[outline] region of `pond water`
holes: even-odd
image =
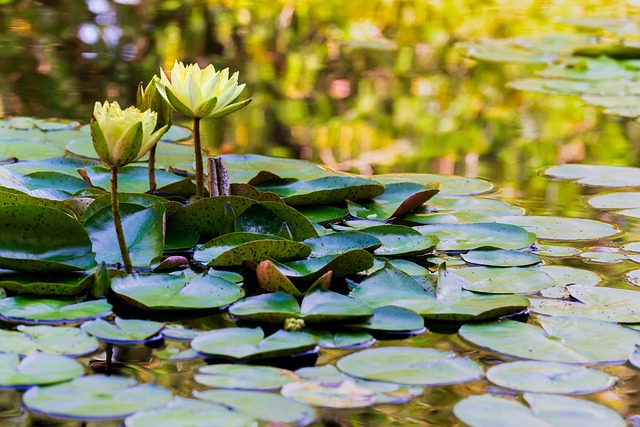
[[[640,239],[640,220],[591,208],[584,199],[603,190],[540,176],[541,167],[569,162],[640,166],[640,129],[635,120],[609,115],[575,97],[526,93],[507,88],[505,82],[531,75],[538,66],[486,63],[467,59],[455,43],[489,37],[529,37],[565,29],[557,17],[608,16],[640,16],[640,5],[632,1],[531,1],[509,2],[445,1],[369,2],[316,1],[263,3],[88,0],[79,6],[76,1],[8,2],[0,12],[3,28],[0,34],[0,112],[5,116],[59,117],[87,122],[95,101],[116,100],[125,105],[134,103],[137,82],[148,81],[160,65],[169,67],[175,58],[239,70],[253,104],[233,115],[205,126],[210,153],[253,153],[308,159],[337,169],[362,174],[397,172],[457,174],[488,179],[498,186],[489,196],[525,208],[530,215],[562,216],[605,220],[626,232],[621,237],[569,243],[580,250],[614,248]],[[464,425],[453,415],[452,406],[466,396],[487,393],[508,396],[519,395],[484,379],[459,385],[426,387],[423,394],[402,405],[380,405],[354,410],[319,409],[320,426],[443,426]],[[170,362],[151,355],[147,348],[116,350],[113,370],[143,382],[154,382],[188,398],[194,390],[208,389],[191,379],[203,360]],[[400,340],[381,340],[375,345],[432,348],[467,356],[487,369],[509,359],[466,342],[457,333],[457,327],[427,321],[428,332]],[[628,363],[594,367],[619,379],[611,389],[579,397],[611,407],[632,425],[640,425],[639,370]],[[545,262],[591,270],[605,277],[603,285],[615,288],[634,289],[622,276],[639,265],[630,258],[616,264],[603,264],[577,256],[544,258]],[[36,416],[18,408],[19,392],[0,390],[0,425],[80,425]],[[217,329],[234,324],[227,313],[178,322],[187,327],[202,330]],[[334,364],[353,350],[322,349],[317,364]],[[104,371],[103,352],[79,359],[96,372]],[[121,422],[91,422],[84,425],[111,426]]]

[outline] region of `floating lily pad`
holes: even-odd
[[[569,246],[549,245],[545,245],[537,244],[532,248],[531,252],[538,255],[548,257],[569,257],[577,255],[581,252],[580,250]]]
[[[381,241],[382,245],[374,251],[374,255],[387,257],[400,256],[414,256],[424,254],[433,250],[438,243],[438,238],[431,235],[425,236],[413,228],[400,225],[380,225],[366,228],[360,231],[373,235]]]
[[[17,353],[21,355],[25,355],[37,350],[47,353],[71,356],[82,356],[93,352],[98,349],[99,342],[93,337],[88,335],[78,328],[73,327],[33,326],[18,325],[17,331],[0,330],[0,352],[12,353]]]
[[[132,264],[138,266],[149,266],[153,260],[162,255],[164,246],[164,226],[165,210],[162,205],[156,205],[149,208],[135,204],[123,203],[120,207],[122,219],[122,226],[125,238],[130,255]],[[112,212],[110,206],[101,209],[86,220],[84,225],[92,242],[92,247],[96,255],[96,261],[111,264],[122,263],[122,255],[119,246],[114,243],[114,225]]]
[[[370,406],[377,402],[376,393],[372,390],[361,386],[352,381],[345,380],[338,383],[325,383],[313,381],[306,381],[291,383],[284,385],[281,391],[282,395],[310,405],[332,408],[360,408]]]
[[[364,320],[355,323],[349,322],[347,327],[375,332],[408,333],[419,333],[424,331],[424,319],[414,311],[400,307],[392,306],[382,306],[374,309],[373,315]]]
[[[566,316],[622,323],[640,323],[640,292],[631,290],[619,289],[582,285],[572,285],[567,287],[568,293],[576,302],[551,299],[531,298],[531,311],[541,314],[556,316]]]
[[[279,269],[282,274],[292,279],[308,282],[313,282],[328,272],[332,270],[332,277],[337,278],[360,272],[369,268],[373,265],[373,257],[370,253],[363,249],[347,250],[339,254],[332,254],[304,260],[281,263],[274,262],[273,264]]]
[[[312,222],[320,224],[325,224],[334,222],[338,222],[348,216],[349,212],[346,208],[324,205],[315,206],[312,205],[308,206],[300,206],[296,208],[299,212]]]
[[[548,53],[535,52],[521,47],[510,45],[508,41],[500,41],[492,40],[485,43],[464,44],[463,46],[466,50],[466,54],[470,57],[477,60],[483,61],[503,63],[530,64],[547,64],[551,62],[555,59],[555,55]]]
[[[349,212],[352,216],[363,219],[384,221],[393,218],[400,217],[409,213],[420,206],[439,192],[441,186],[437,183],[426,185],[411,182],[399,182],[386,185],[384,193],[376,197],[358,202],[349,201],[348,206]]]
[[[535,234],[538,238],[543,240],[566,241],[593,240],[615,237],[622,232],[615,226],[605,222],[578,218],[573,218],[546,216],[516,216],[514,217],[503,217],[497,220],[502,223],[519,226]]]
[[[611,409],[593,402],[565,396],[525,393],[524,398],[529,405],[529,407],[515,401],[490,395],[470,396],[457,403],[454,407],[454,414],[465,423],[472,427],[491,427],[512,425],[515,419],[518,424],[534,427],[598,427],[602,426],[621,427],[626,425],[625,421]]]
[[[483,372],[481,367],[466,357],[460,358],[455,356],[454,352],[444,352],[434,349],[395,347],[384,347],[386,348],[367,349],[345,356],[338,361],[336,366],[343,372],[355,377],[369,380],[384,381],[408,385],[427,385],[431,386],[462,383],[477,380],[483,377]]]
[[[585,262],[597,264],[620,264],[630,259],[628,255],[620,252],[617,248],[601,247],[595,247],[590,250],[586,250],[579,255]]]
[[[275,157],[254,154],[240,155],[231,154],[221,156],[224,160],[227,169],[230,176],[231,182],[247,183],[261,171],[269,171],[279,177],[284,178],[311,179],[325,176],[329,174],[337,174],[326,167],[307,161],[295,159]]]
[[[0,287],[6,290],[25,294],[38,295],[63,296],[74,296],[84,294],[88,291],[93,282],[94,276],[90,274],[76,273],[40,275],[35,275],[20,273],[9,272],[5,273],[0,273]]]
[[[272,180],[263,184],[255,185],[257,189],[263,192],[272,192],[280,196],[286,204],[293,206],[320,204],[330,204],[347,200],[353,200],[368,199],[384,193],[384,186],[376,181],[353,176],[326,176],[324,177],[302,181],[280,180]]]
[[[91,251],[91,241],[87,233],[80,223],[65,213],[48,207],[25,205],[0,207],[0,268],[4,268],[32,273],[46,272],[51,273],[67,272],[90,269],[96,265],[94,255]]]
[[[380,247],[382,243],[379,238],[367,233],[354,231],[352,232],[344,232],[327,234],[322,236],[312,237],[302,241],[312,248],[311,257],[319,257],[327,255],[338,255],[354,249],[364,249],[372,251]]]
[[[74,359],[59,355],[36,352],[32,352],[22,359],[15,353],[0,353],[0,387],[6,387],[25,388],[29,386],[53,384],[70,380],[84,374],[84,366]]]
[[[616,324],[581,318],[559,317],[539,317],[538,320],[542,328],[532,325],[506,319],[499,321],[481,324],[466,324],[459,331],[460,335],[469,342],[496,352],[525,359],[578,364],[613,363],[624,363],[640,341],[640,333]]]
[[[453,223],[482,223],[493,222],[497,218],[504,216],[524,215],[524,209],[509,204],[503,201],[479,197],[447,197],[438,195],[428,200],[427,204],[416,209],[407,215],[403,217],[403,221],[414,222],[420,224]]]
[[[281,324],[288,318],[301,318],[307,323],[314,323],[337,322],[358,319],[372,315],[374,310],[368,305],[358,300],[330,291],[322,289],[316,289],[305,296],[300,306],[294,296],[281,292],[270,293],[246,298],[230,306],[229,312],[235,316],[252,320]]]
[[[67,323],[74,323],[106,316],[111,313],[112,306],[104,300],[100,300],[81,302],[77,302],[77,300],[48,299],[25,296],[17,296],[8,298],[0,299],[0,319],[10,322],[27,323],[46,323],[50,324]]]
[[[555,285],[556,283],[551,276],[536,268],[519,268],[515,267],[509,268],[475,267],[469,268],[460,268],[449,271],[452,273],[470,282],[462,285],[464,289],[477,292],[501,294],[519,294],[534,293],[538,291]]]
[[[118,169],[118,188],[121,193],[144,193],[149,190],[148,177],[148,168],[144,166],[127,165]],[[88,177],[94,186],[106,190],[110,190],[110,170],[102,166],[94,166],[85,168]],[[180,182],[184,179],[177,175],[161,170],[156,170],[156,180],[159,191],[166,186]]]
[[[0,206],[33,205],[47,207],[66,212],[73,215],[73,211],[71,205],[65,201],[53,200],[49,198],[42,198],[12,190],[8,190],[0,187]]]
[[[512,251],[501,249],[476,249],[460,255],[468,263],[492,267],[519,267],[530,266],[541,262],[541,260],[538,256],[524,252]]]
[[[600,371],[580,366],[549,362],[523,361],[505,363],[491,367],[486,374],[488,379],[499,386],[520,391],[542,393],[575,394],[588,394],[608,389],[615,383],[616,379]]]
[[[118,193],[118,199],[120,204],[132,204],[150,208],[151,207],[164,204],[167,200],[163,198],[149,194],[137,193]],[[111,207],[111,195],[108,193],[92,200],[92,201],[83,213],[81,218],[84,222],[105,207]]]
[[[163,323],[151,321],[132,319],[123,319],[116,316],[115,324],[99,319],[83,323],[80,328],[85,332],[94,336],[104,342],[115,344],[137,344],[146,342],[155,339],[164,327]]]
[[[555,179],[571,180],[575,180],[577,184],[590,186],[611,187],[640,187],[640,168],[617,166],[594,165],[572,164],[564,164],[566,165],[554,166],[549,168],[544,171],[545,175]]]
[[[302,332],[290,332],[281,330],[265,338],[262,328],[229,328],[209,331],[201,334],[192,340],[191,345],[195,350],[204,355],[235,360],[254,360],[281,357],[314,349],[317,344],[317,339],[312,335]]]
[[[203,331],[192,329],[183,327],[179,325],[167,325],[162,331],[162,335],[167,339],[179,341],[190,341]]]
[[[452,175],[430,174],[403,173],[401,174],[388,174],[374,175],[373,179],[385,185],[398,182],[414,182],[426,185],[432,183],[439,183],[441,188],[438,195],[461,196],[478,195],[492,191],[494,188],[493,184],[488,181],[480,179]]]
[[[327,331],[306,330],[319,338],[318,344],[321,348],[336,349],[350,349],[367,347],[374,344],[375,340],[373,336],[366,332],[336,332],[335,334]]]
[[[236,217],[234,228],[236,232],[243,232],[273,235],[279,236],[284,223],[288,226],[293,240],[300,241],[317,236],[318,234],[312,224],[301,214],[295,209],[282,203],[266,202],[253,204]]]
[[[126,418],[124,425],[127,427],[155,427],[161,425],[164,427],[209,427],[213,426],[236,427],[253,427],[255,424],[254,419],[247,415],[240,414],[219,404],[212,404],[197,400],[175,397],[163,407],[139,411]]]
[[[315,420],[316,416],[314,409],[310,406],[296,401],[278,394],[253,391],[215,390],[209,390],[205,391],[193,391],[196,398],[215,403],[231,409],[241,414],[269,423],[292,423],[299,426],[304,426],[310,424]]]
[[[168,390],[154,384],[147,384],[137,385],[133,379],[113,376],[109,377],[93,375],[78,378],[66,383],[50,386],[30,388],[23,396],[23,404],[27,410],[32,412],[60,418],[80,420],[110,420],[121,419],[137,411],[162,406],[172,399],[172,393]]]
[[[113,278],[111,288],[116,295],[133,305],[147,309],[160,310],[185,310],[217,308],[231,304],[244,296],[244,289],[225,279],[209,275],[202,275],[191,278],[183,274],[141,274],[137,275],[124,275]]]
[[[14,157],[20,159],[40,160],[48,158],[57,157],[64,155],[64,148],[54,144],[26,139],[19,140],[19,139],[6,140],[0,139],[0,156],[7,157]]]
[[[191,360],[199,357],[196,351],[190,348],[185,349],[178,346],[168,345],[160,350],[154,351],[154,355],[160,359],[164,360],[168,360],[177,362]]]
[[[544,69],[539,71],[537,75],[544,78],[557,79],[563,79],[590,82],[615,80],[616,79],[632,78],[634,73],[628,69],[620,62],[604,56],[596,58],[575,57],[567,61],[561,63],[553,64]]]
[[[428,236],[437,236],[440,240],[436,248],[441,251],[465,251],[485,247],[509,250],[514,250],[524,248],[529,246],[535,242],[536,235],[520,227],[514,225],[491,223],[479,223],[477,224],[437,224],[418,226],[413,228],[421,233]]]
[[[274,367],[230,364],[218,364],[214,365],[204,366],[198,369],[198,373],[194,377],[195,381],[206,386],[216,388],[273,391],[277,390],[285,384],[292,382],[299,381],[299,377],[291,371]]]
[[[214,239],[199,247],[194,254],[194,259],[211,267],[240,266],[245,260],[257,263],[266,259],[274,259],[280,261],[305,258],[311,253],[311,249],[308,245],[275,236],[251,233],[229,233]]]

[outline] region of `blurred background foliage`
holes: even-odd
[[[530,180],[531,171],[545,165],[574,161],[627,165],[640,165],[639,125],[629,120],[608,116],[572,97],[527,94],[504,87],[507,81],[531,74],[536,67],[482,63],[465,58],[455,43],[489,37],[526,37],[574,30],[557,22],[560,18],[592,16],[640,17],[640,0],[349,0],[200,1],[196,0],[0,0],[0,114],[73,118],[87,123],[94,101],[116,100],[125,105],[135,104],[135,86],[156,74],[160,65],[168,72],[175,59],[240,71],[240,81],[248,84],[242,97],[254,97],[251,106],[222,120],[206,124],[205,135],[210,152],[258,153],[304,158],[354,172],[433,172],[478,175],[498,181],[514,195]]]

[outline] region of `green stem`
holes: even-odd
[[[148,169],[149,189],[150,193],[155,193],[157,188],[155,172],[155,163],[157,144],[155,144],[149,151]]]
[[[200,118],[193,118],[194,138],[195,161],[196,183],[196,196],[204,197],[204,181],[203,160],[200,136]]]
[[[127,273],[132,273],[132,265],[122,226],[122,220],[120,210],[118,197],[117,174],[117,167],[111,167],[111,202],[114,225],[125,269]]]

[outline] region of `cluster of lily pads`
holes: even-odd
[[[490,39],[477,43],[465,43],[461,45],[470,57],[483,61],[538,65],[545,66],[536,72],[534,77],[518,79],[509,83],[513,89],[546,94],[579,95],[585,103],[603,108],[606,113],[632,118],[640,117],[640,92],[638,83],[640,76],[640,48],[637,43],[637,35],[640,31],[639,23],[635,20],[611,18],[564,19],[563,23],[578,28],[581,33],[567,32],[546,35],[539,38]]]
[[[173,126],[158,144],[156,156],[157,191],[149,193],[145,158],[118,169],[122,225],[135,273],[122,272],[122,257],[113,237],[108,172],[93,150],[88,127],[75,122],[19,118],[0,120],[0,285],[1,289],[0,386],[24,391],[21,404],[31,415],[83,420],[124,419],[127,426],[198,425],[250,426],[259,421],[307,425],[319,420],[321,407],[348,408],[408,402],[429,387],[478,381],[485,378],[512,397],[523,391],[526,404],[489,394],[466,398],[455,406],[454,414],[472,426],[496,425],[497,417],[532,419],[530,425],[561,425],[569,412],[583,425],[625,425],[619,414],[599,404],[557,394],[587,394],[611,388],[617,379],[589,365],[640,363],[640,334],[634,324],[640,323],[639,295],[636,290],[602,287],[603,278],[592,271],[558,264],[569,258],[603,262],[600,253],[624,255],[618,262],[638,262],[638,242],[619,247],[611,242],[622,234],[616,226],[597,220],[525,215],[524,209],[488,196],[494,185],[481,179],[431,174],[389,174],[364,177],[340,173],[308,162],[255,155],[222,155],[229,178],[229,195],[195,197],[191,147],[179,143],[192,137],[189,129]],[[143,348],[146,361],[151,357],[166,364],[190,362],[196,367],[186,375],[201,387],[186,398],[152,382],[141,384],[114,368],[130,350]],[[474,357],[434,348],[390,346],[384,342],[429,333],[427,327],[451,323],[469,348],[491,350],[503,362],[486,370]],[[545,170],[547,176],[601,187],[640,186],[640,169],[567,164]],[[589,205],[633,217],[637,207],[619,193],[606,193],[589,198]],[[184,327],[174,321],[221,315],[224,321],[202,330]],[[324,351],[338,351],[338,362],[314,366]],[[629,283],[637,283],[640,274],[626,273]],[[86,364],[87,357],[107,362]],[[583,248],[593,241],[601,246]],[[522,314],[532,313],[525,323]]]

